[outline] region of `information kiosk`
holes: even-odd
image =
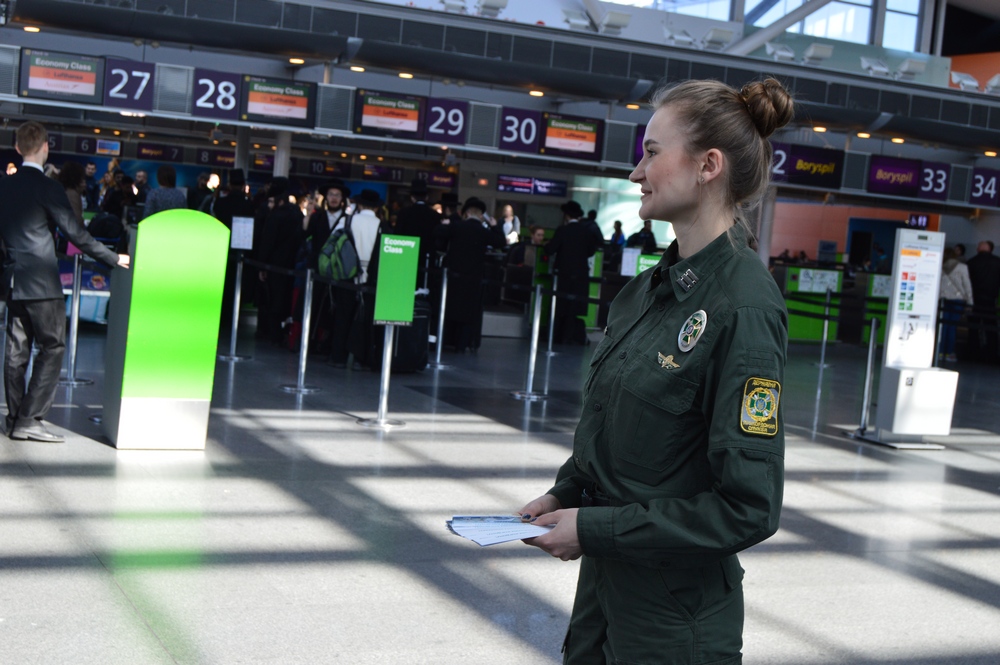
[[[115,271],[109,313],[102,423],[104,433],[118,449],[201,450],[205,447],[219,333],[221,303],[229,242],[229,229],[205,213],[183,209],[160,212],[142,221],[131,239],[132,269]]]
[[[878,396],[876,420],[877,434],[872,441],[896,448],[941,449],[941,445],[923,442],[922,437],[933,435],[948,435],[950,431],[958,379],[958,372],[932,367],[935,350],[939,293],[945,237],[943,233],[905,229],[897,229],[883,363]]]

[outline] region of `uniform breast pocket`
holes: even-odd
[[[647,360],[642,360],[624,373],[617,408],[614,413],[614,453],[621,460],[645,469],[662,472],[673,464],[682,440],[691,440],[692,428],[701,428],[702,415],[691,410],[699,385]]]

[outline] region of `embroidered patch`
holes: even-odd
[[[678,336],[678,345],[681,352],[688,352],[693,348],[704,331],[707,324],[707,313],[703,310],[699,310],[691,315],[683,325]]]
[[[777,417],[781,387],[777,381],[754,377],[747,380],[741,407],[741,415],[740,424],[743,431],[752,434],[767,436],[775,436],[778,431]]]

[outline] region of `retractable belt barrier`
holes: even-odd
[[[82,265],[85,260],[92,269],[106,275],[110,274],[111,269],[96,261],[81,254],[76,254],[71,257],[57,252],[57,259],[73,260],[73,277],[71,301],[69,334],[67,358],[66,378],[58,380],[58,385],[73,387],[94,384],[93,380],[76,376],[76,370],[78,351],[79,319],[82,292]]]

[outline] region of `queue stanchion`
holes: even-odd
[[[872,317],[871,322],[869,348],[866,369],[861,416],[857,435],[864,435],[868,428],[871,395],[873,379],[875,351],[877,343],[877,337],[878,321],[877,317]]]
[[[550,311],[548,337],[548,342],[546,356],[551,357],[558,354],[553,349],[554,330],[556,314],[558,282],[558,275],[553,275],[553,293],[550,300]]]
[[[540,284],[535,287],[535,299],[528,369],[525,390],[521,391],[511,391],[511,396],[518,400],[529,401],[545,400],[549,395],[532,392],[533,386],[535,367],[538,349],[538,340],[540,332],[541,306],[542,289]]]
[[[441,360],[445,322],[445,312],[447,293],[448,269],[443,267],[442,274],[438,320],[436,342],[435,361],[427,365],[432,369],[446,369],[450,365],[442,364]]]
[[[823,328],[821,346],[821,356],[819,362],[816,366],[822,369],[830,367],[825,362],[825,358],[828,338],[829,322],[831,302],[832,290],[827,287],[824,313]]]
[[[286,392],[297,394],[310,394],[318,392],[319,388],[305,385],[305,376],[308,353],[308,343],[310,331],[311,312],[313,295],[313,269],[306,269],[306,281],[304,297],[304,305],[299,357],[297,381],[296,385],[282,385],[281,389]]]
[[[373,419],[357,419],[357,424],[365,427],[385,430],[405,426],[402,420],[387,419],[388,397],[390,382],[391,365],[395,326],[394,324],[385,324],[385,332],[379,402],[377,417]]]
[[[229,354],[219,354],[218,359],[222,361],[231,362],[238,362],[248,360],[252,357],[248,355],[240,355],[236,354],[236,350],[238,326],[241,303],[241,291],[243,275],[243,257],[241,252],[237,259],[235,276],[234,297],[231,327]]]
[[[67,359],[67,378],[58,380],[58,385],[73,387],[93,384],[93,380],[76,377],[76,367],[78,343],[79,317],[82,288],[82,271],[81,254],[75,254],[73,258],[74,264],[69,333],[69,345]]]

